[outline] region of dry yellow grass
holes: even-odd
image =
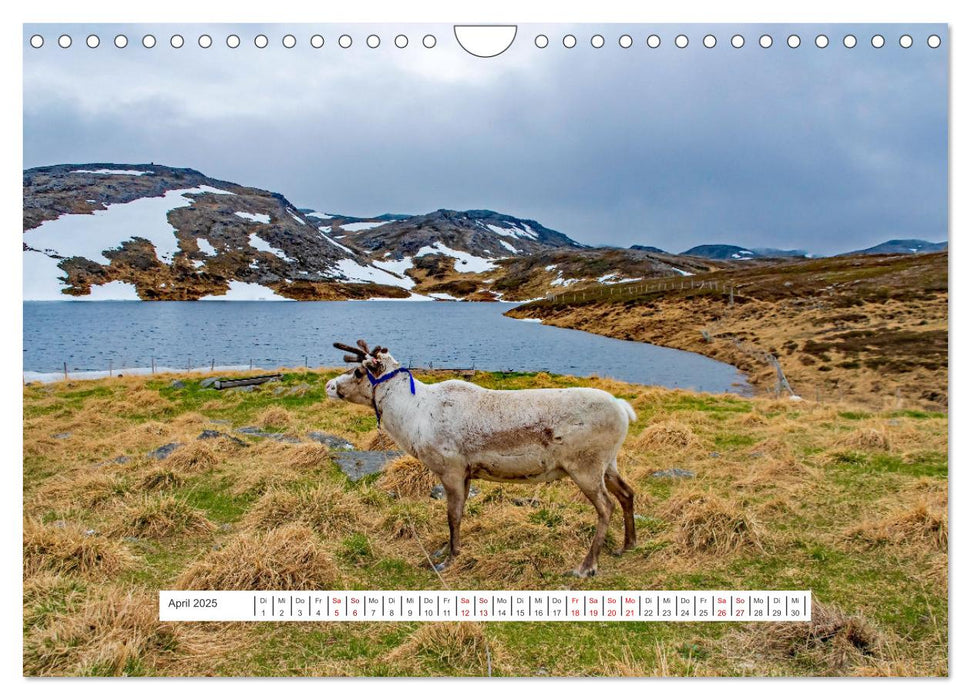
[[[244,533],[237,536],[220,549],[208,553],[191,565],[179,578],[177,584],[180,589],[193,590],[331,590],[340,586],[340,577],[332,558],[311,529],[303,525],[289,524],[264,533],[254,534]]]
[[[23,520],[24,579],[42,572],[61,574],[75,574],[94,577],[111,577],[132,566],[134,559],[127,549],[117,541],[87,530],[76,524],[63,522],[47,525],[33,518]]]
[[[366,445],[365,449],[373,451],[384,451],[397,450],[401,449],[390,435],[386,432],[382,430],[375,430],[370,438],[365,437],[364,444]]]
[[[219,459],[211,447],[201,442],[192,442],[177,449],[163,461],[164,466],[177,473],[184,474],[194,474],[210,470],[218,464]]]
[[[825,671],[825,675],[859,675],[859,667],[868,667],[883,656],[887,647],[886,639],[870,621],[859,615],[848,615],[834,605],[822,604],[814,600],[811,622],[779,624],[767,623],[750,623],[723,638],[723,646],[730,657],[741,666],[764,663],[763,659],[782,663],[793,658],[812,663],[817,668]]]
[[[448,670],[454,675],[469,676],[488,676],[493,667],[502,663],[502,649],[495,643],[488,640],[481,624],[466,622],[453,623],[447,622],[424,623],[402,643],[389,653],[388,660],[402,673],[414,672],[428,663]]]
[[[431,490],[436,484],[440,483],[439,479],[416,459],[409,456],[404,456],[396,459],[387,466],[375,484],[376,488],[381,489],[405,498],[427,498]]]
[[[639,450],[662,449],[685,449],[696,445],[699,441],[691,427],[675,420],[665,420],[651,425],[646,428],[637,436],[628,440],[628,444],[635,449]]]
[[[739,504],[714,494],[695,490],[674,494],[661,508],[661,515],[672,523],[674,542],[686,552],[727,555],[747,547],[761,548],[764,529],[748,510]]]
[[[54,477],[40,489],[37,495],[39,502],[77,508],[93,508],[124,495],[128,489],[124,478],[101,467],[92,467],[80,469]]]
[[[181,486],[185,483],[185,477],[172,469],[164,466],[157,466],[148,469],[138,475],[134,488],[136,491],[155,491],[169,489]]]
[[[217,527],[200,510],[191,507],[185,500],[171,496],[162,496],[148,495],[129,505],[121,518],[121,523],[115,528],[116,534],[133,537],[161,538],[182,535],[202,535],[213,532]]]
[[[269,490],[254,503],[242,521],[243,526],[260,530],[271,530],[286,525],[299,524],[327,534],[349,531],[367,516],[358,502],[338,486],[330,484],[323,484],[317,487],[296,489],[278,488]]]
[[[180,647],[179,634],[175,625],[159,621],[157,598],[143,593],[126,591],[116,588],[109,588],[97,597],[86,600],[80,608],[58,616],[50,626],[32,631],[25,640],[24,659],[24,673],[31,675],[142,675],[178,652],[185,652]]]
[[[895,510],[883,518],[865,521],[846,530],[844,534],[846,538],[872,546],[881,545],[923,544],[939,551],[947,551],[948,543],[948,517],[946,495],[939,495],[935,498],[921,497],[912,505]]]
[[[855,430],[850,434],[839,441],[839,444],[844,447],[867,450],[873,450],[890,451],[892,447],[891,438],[889,432],[886,428],[882,427],[866,427]]]
[[[294,417],[292,413],[286,409],[278,406],[271,406],[260,413],[256,420],[257,425],[265,429],[273,428],[278,429],[291,427],[294,423]]]

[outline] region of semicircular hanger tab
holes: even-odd
[[[516,38],[517,30],[517,25],[454,25],[454,32],[455,37],[460,46],[467,52],[477,57],[490,58],[500,55],[510,47]]]

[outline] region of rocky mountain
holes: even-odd
[[[281,194],[210,178],[195,170],[160,165],[95,163],[34,168],[23,172],[24,232],[24,299],[142,299],[147,300],[424,298],[428,299],[519,300],[579,286],[707,271],[709,264],[648,249],[589,248],[537,222],[487,210],[458,211],[440,210],[423,215],[385,214],[369,218],[296,207]]]
[[[706,244],[693,247],[681,253],[680,255],[700,257],[713,260],[734,261],[746,261],[761,258],[802,258],[813,257],[806,250],[787,250],[772,248],[744,248],[740,246],[729,244]]]
[[[905,254],[909,253],[914,254],[936,252],[948,249],[948,241],[936,243],[919,239],[895,239],[889,240],[869,248],[848,253],[845,255],[860,254]]]

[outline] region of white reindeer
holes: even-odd
[[[574,575],[594,576],[614,505],[608,494],[612,494],[622,506],[625,529],[623,551],[635,546],[634,492],[618,473],[617,456],[635,414],[629,403],[595,388],[538,389],[510,391],[489,390],[457,379],[429,385],[417,381],[380,345],[371,351],[363,340],[357,340],[358,348],[335,342],[335,347],[349,353],[343,359],[358,366],[326,384],[327,397],[372,406],[380,424],[402,448],[440,478],[446,493],[450,539],[446,559],[434,568],[444,570],[460,552],[460,525],[472,478],[502,482],[535,483],[570,477],[593,504],[598,514],[597,528],[589,552]]]

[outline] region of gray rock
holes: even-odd
[[[169,386],[170,388],[179,389],[185,388],[185,383],[180,380],[173,380]]]
[[[288,392],[289,395],[301,395],[312,388],[308,383],[302,383],[290,388]]]
[[[764,456],[765,452],[758,450],[749,453],[749,456],[754,458],[758,458]]]
[[[202,431],[197,439],[206,440],[224,438],[238,445],[245,447],[249,445],[244,441],[234,436],[215,430],[207,429]]]
[[[670,469],[662,470],[653,472],[651,476],[655,478],[695,478],[695,473],[689,470],[678,468],[672,468]]]
[[[200,381],[200,387],[205,388],[209,388],[220,378],[216,377],[209,377]]]
[[[316,431],[310,431],[307,436],[312,440],[325,445],[332,449],[339,450],[353,450],[355,446],[340,436]]]
[[[246,386],[233,387],[228,389],[228,391],[239,392],[244,393],[248,393],[256,391],[257,387],[256,385],[244,385]]]
[[[709,457],[714,458],[720,458],[721,456],[722,455],[718,452],[711,452],[710,454],[709,452]]]
[[[436,500],[440,500],[445,499],[446,496],[444,488],[440,483],[431,489],[430,497]],[[470,487],[469,498],[479,495],[480,491],[475,485]]]
[[[357,481],[366,476],[381,472],[389,462],[405,453],[398,451],[345,451],[333,454],[333,459],[345,475],[352,481]]]
[[[511,501],[514,505],[522,507],[539,507],[541,504],[541,500],[534,498],[522,498],[516,497],[511,499]]]
[[[72,433],[70,432],[63,432],[61,433],[54,434],[51,436],[55,439],[66,439],[70,437],[71,437]]]
[[[222,419],[210,419],[209,422],[213,424],[224,425],[231,425],[232,422],[230,420]]]
[[[287,391],[287,387],[280,386],[275,388],[274,387],[273,393],[274,395],[278,395],[282,394]]]
[[[84,533],[85,536],[95,536],[99,534],[97,530],[93,529],[86,529]]]
[[[66,521],[62,520],[57,520],[52,523],[52,526],[59,529],[64,529],[67,525]]]
[[[256,437],[267,438],[282,442],[293,444],[298,444],[301,442],[299,438],[282,433],[270,432],[265,431],[255,426],[245,426],[247,427],[238,428],[236,432]]]
[[[161,460],[167,457],[177,449],[182,446],[182,443],[172,442],[164,445],[146,454],[150,458]]]

